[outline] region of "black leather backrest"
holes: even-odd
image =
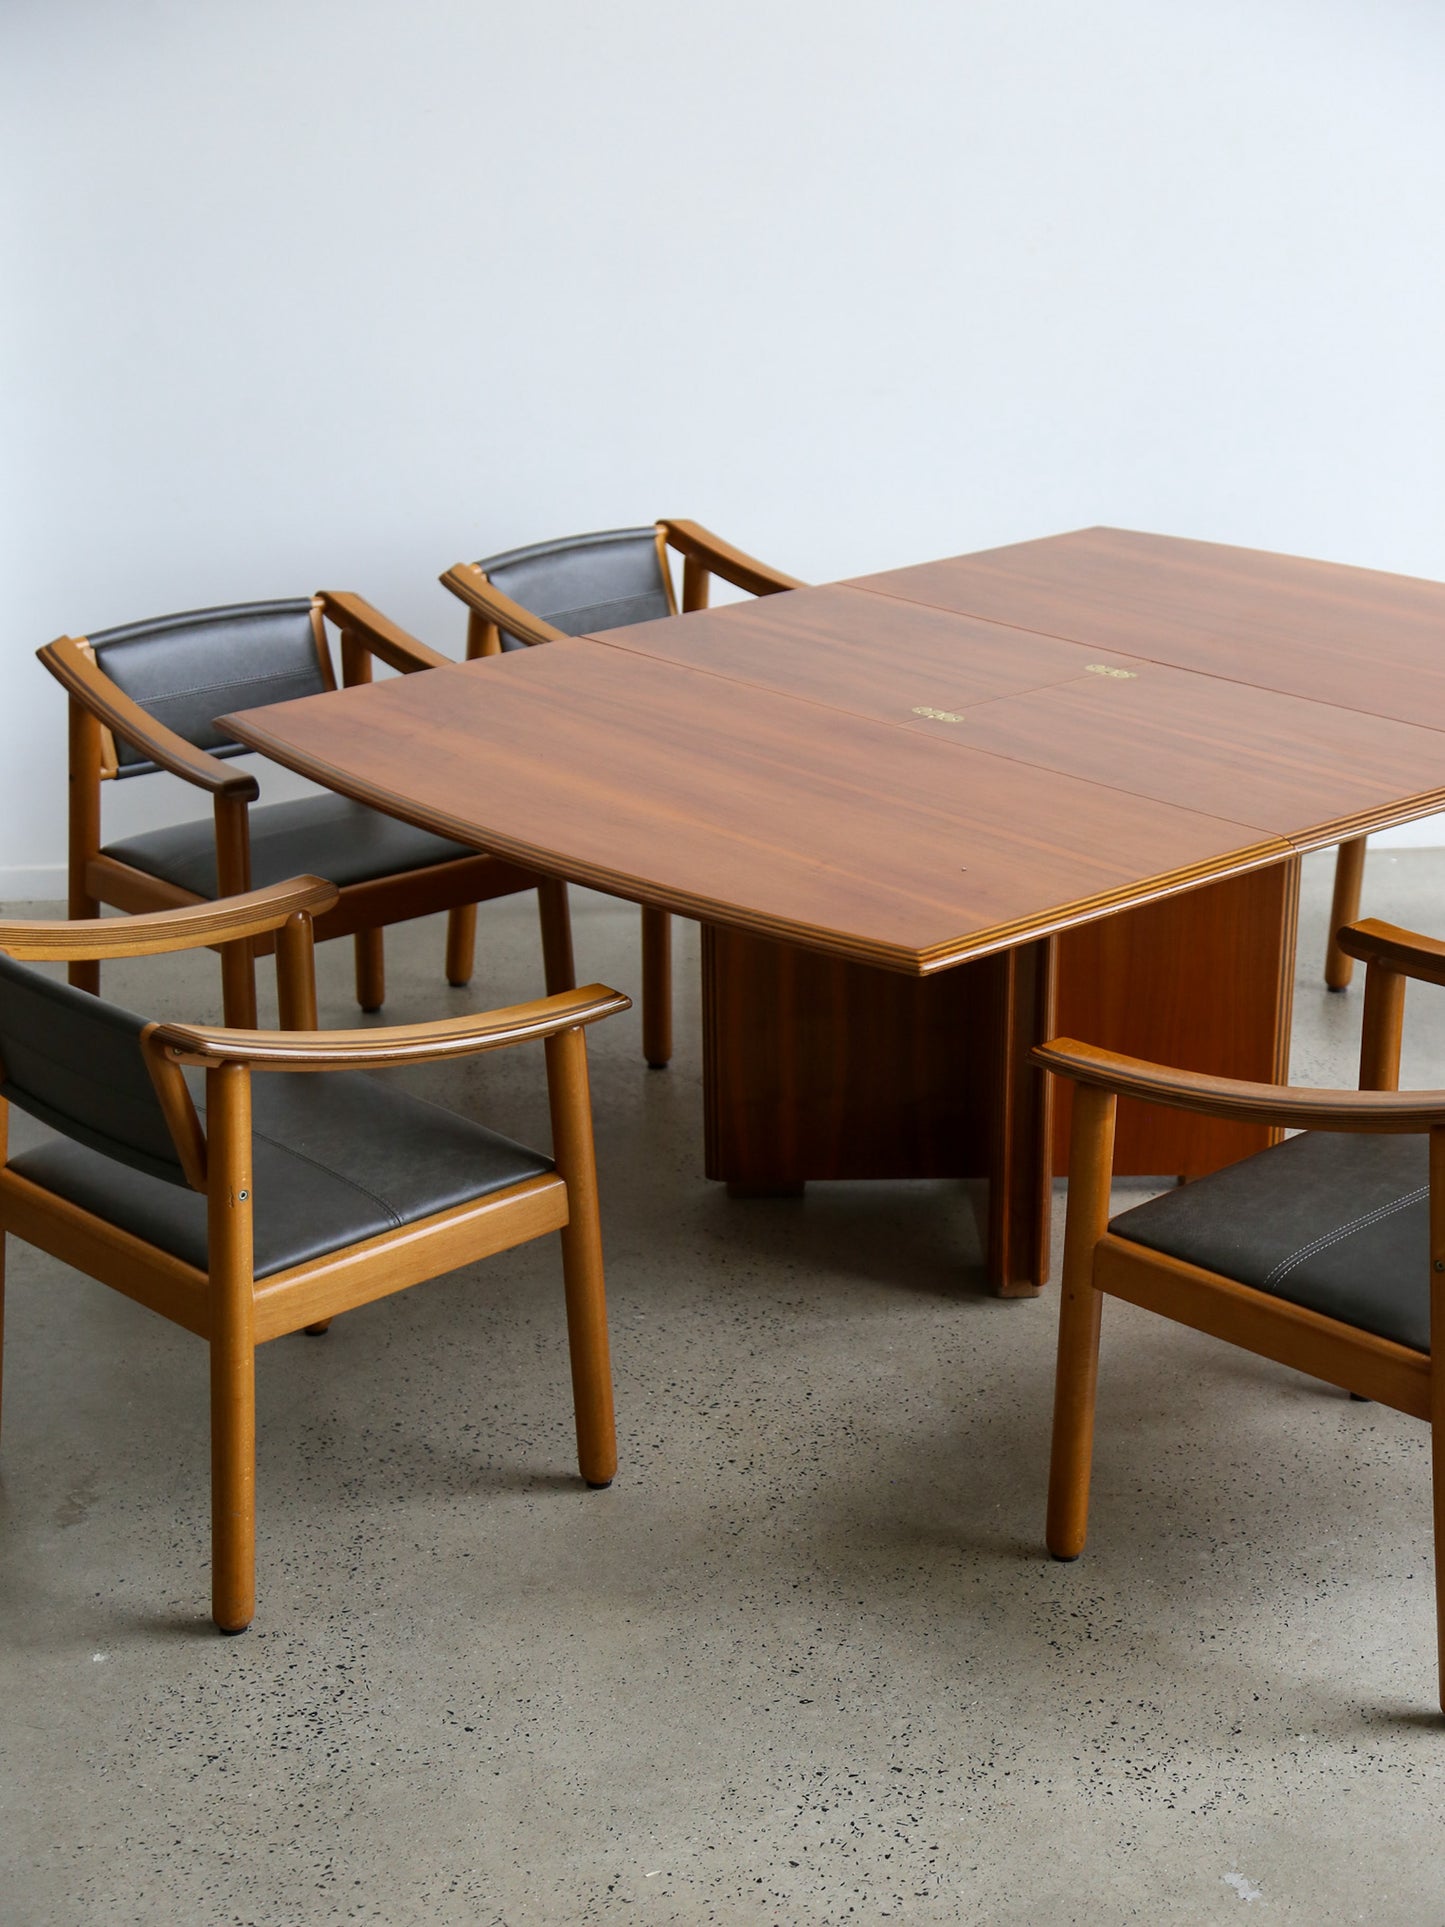
[[[658,550],[656,528],[651,526],[583,535],[506,552],[478,563],[492,584],[504,594],[568,635],[581,635],[664,617],[672,613]],[[526,646],[504,633],[503,650]]]
[[[221,714],[317,693],[325,687],[312,628],[309,598],[200,610],[133,624],[90,635],[89,640],[102,669],[121,689],[161,723],[199,748],[221,755],[243,754],[243,747],[215,730],[214,719]],[[118,775],[140,774],[156,766],[117,738]]]
[[[56,1130],[131,1167],[184,1186],[187,1182],[138,1042],[146,1020],[46,976],[30,966],[0,954],[0,1095]]]

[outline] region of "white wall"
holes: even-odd
[[[1445,11],[1432,0],[890,0],[744,0],[705,7],[654,0],[345,0],[11,0],[0,12],[0,174],[7,203],[3,527],[9,556],[0,640],[0,893],[55,894],[63,851],[63,701],[29,653],[51,635],[227,599],[352,586],[443,647],[460,643],[460,613],[433,578],[450,561],[553,533],[689,513],[810,579],[836,576],[1102,521],[1445,577],[1441,224],[1445,195]]]

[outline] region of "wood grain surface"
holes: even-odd
[[[937,722],[918,715],[916,705],[946,711],[1083,677],[1090,662],[1137,669],[1140,664],[1116,652],[1101,654],[1082,645],[899,600],[883,603],[860,590],[831,585],[695,613],[675,621],[643,623],[597,635],[600,643],[723,676],[855,714],[936,734]]]
[[[988,1176],[996,1168],[1003,1135],[993,1109],[1000,1042],[1008,1037],[1008,987],[997,955],[916,981],[727,929],[705,926],[703,942],[706,1163],[707,1175],[758,1190],[832,1179]],[[1032,1040],[1059,1032],[1190,1071],[1282,1082],[1287,1073],[1299,861],[1291,860],[1079,926],[1059,939],[1056,1015]],[[1118,1109],[1116,1167],[1122,1175],[1195,1176],[1263,1148],[1276,1136],[1265,1126],[1207,1119],[1125,1098]],[[1056,1090],[1052,1171],[1067,1170],[1071,1090],[1063,1083]]]
[[[889,968],[925,973],[1219,876],[1238,874],[1289,855],[1289,845],[1247,823],[1156,802],[1145,812],[1127,792],[582,639],[227,717],[239,740],[339,791],[465,842],[646,903]]]
[[[1445,584],[1313,560],[1099,527],[856,579],[851,586],[1173,666],[1437,729],[1445,724]]]
[[[806,700],[1154,800],[1242,822],[1306,850],[1445,807],[1445,733],[1416,723],[1032,633],[891,597],[870,599],[863,591],[833,586],[608,633],[599,642]]]

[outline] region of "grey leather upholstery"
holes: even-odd
[[[304,873],[320,876],[341,888],[375,878],[422,869],[476,854],[466,847],[402,823],[343,797],[328,795],[249,809],[252,888],[260,888]],[[219,894],[213,822],[202,820],[149,832],[108,844],[102,853],[208,900]]]
[[[568,635],[580,635],[666,617],[672,613],[654,526],[571,537],[505,552],[477,564],[499,591]],[[503,650],[525,647],[518,639],[502,633]]]
[[[356,1073],[318,1074],[258,1074],[253,1077],[254,1275],[265,1276],[552,1170],[552,1160],[397,1088],[392,1079]],[[128,1169],[80,1143],[55,1138],[12,1159],[16,1173],[205,1271],[207,1267],[207,1201],[203,1195]]]
[[[161,723],[196,746],[219,756],[244,753],[243,748],[214,727],[214,718],[230,712],[317,693],[326,687],[311,621],[309,598],[257,603],[193,611],[110,629],[89,637],[96,659],[112,681]],[[155,764],[117,737],[118,775],[130,776],[154,770]]]
[[[1422,1352],[1429,1352],[1428,1140],[1423,1137],[1313,1133],[1298,1136],[1118,1215],[1109,1226],[1115,1234]]]
[[[147,1176],[146,1182],[162,1192],[187,1183],[138,1042],[146,1020],[48,977],[31,966],[0,956],[0,1097],[86,1145],[101,1164],[117,1158]]]

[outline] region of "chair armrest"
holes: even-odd
[[[540,1038],[599,1020],[630,1008],[630,998],[603,985],[595,984],[500,1010],[415,1025],[332,1031],[251,1031],[167,1023],[156,1026],[153,1045],[171,1062],[196,1065],[245,1064],[257,1069],[283,1071],[322,1071],[330,1069],[379,1069],[469,1055]]]
[[[474,612],[530,647],[561,639],[564,633],[502,593],[487,582],[481,568],[476,563],[459,563],[446,571],[438,580]]]
[[[1326,1131],[1420,1133],[1445,1125],[1445,1091],[1399,1091],[1313,1089],[1239,1081],[1156,1065],[1061,1037],[1031,1050],[1030,1061],[1055,1074],[1139,1100],[1231,1120]]]
[[[40,661],[84,708],[158,766],[203,790],[248,803],[260,795],[256,778],[199,749],[164,726],[116,686],[83,647],[73,638],[61,637],[36,651]]]
[[[319,597],[325,614],[342,634],[351,638],[370,654],[402,673],[450,665],[452,660],[402,629],[362,597],[351,592],[320,591]]]
[[[1340,928],[1336,935],[1336,943],[1348,956],[1367,963],[1380,963],[1390,970],[1410,978],[1445,986],[1445,943],[1375,919],[1366,919]]]
[[[751,593],[760,596],[805,587],[805,583],[760,561],[731,545],[693,521],[685,519],[663,518],[660,524],[668,545],[684,555],[703,563],[710,572]]]
[[[333,907],[338,895],[335,885],[306,875],[214,903],[202,903],[148,915],[66,921],[0,921],[0,952],[35,961],[87,960],[182,951],[260,935],[279,929],[298,913],[318,915]]]

